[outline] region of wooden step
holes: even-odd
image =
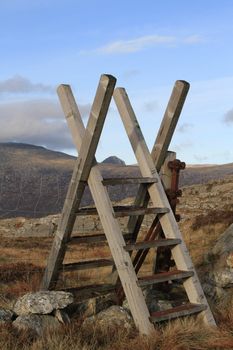
[[[107,178],[102,181],[103,185],[106,186],[122,185],[129,184],[142,184],[149,185],[153,183],[157,183],[158,181],[158,179],[157,178],[143,177],[138,177],[136,178]]]
[[[115,291],[116,287],[115,285],[109,284],[94,284],[92,285],[87,285],[79,287],[74,287],[63,289],[64,291],[69,292],[71,292],[77,299],[77,297],[82,299],[89,298],[102,295]]]
[[[60,271],[74,271],[88,269],[103,267],[112,266],[114,265],[114,262],[112,260],[108,259],[99,259],[95,260],[83,261],[75,263],[71,263],[63,264],[61,268],[60,267]]]
[[[131,206],[115,206],[114,208],[113,206],[114,214],[115,218],[119,217],[130,216],[137,215],[135,216],[150,214],[162,214],[170,212],[168,208],[147,208]],[[98,215],[97,209],[95,208],[80,208],[76,213],[76,215],[80,216],[87,215]]]
[[[94,235],[76,236],[71,237],[69,241],[67,243],[71,244],[93,243],[106,242],[106,235],[104,234],[94,234]],[[132,236],[132,234],[123,234],[124,239],[126,240],[130,240]]]
[[[181,243],[181,239],[160,239],[156,240],[140,242],[133,244],[127,244],[124,248],[126,251],[139,250],[147,249],[155,247],[170,246],[174,246]]]
[[[153,323],[159,322],[185,316],[201,312],[207,309],[207,306],[202,304],[196,304],[186,303],[188,304],[178,306],[167,310],[155,312],[151,314],[150,319]]]
[[[167,208],[157,208],[159,207],[153,208],[143,208],[132,206],[128,206],[130,207],[122,207],[119,211],[114,209],[114,215],[117,219],[119,217],[132,216],[136,216],[152,214],[164,214],[169,212],[169,209]]]
[[[184,279],[191,277],[195,274],[194,273],[193,271],[186,271],[174,270],[176,271],[172,271],[164,272],[148,276],[140,277],[138,282],[141,287],[143,286],[155,284],[164,282],[169,281],[175,280]]]

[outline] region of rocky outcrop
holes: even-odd
[[[14,312],[18,315],[23,316],[21,315],[40,314],[49,314],[55,310],[59,309],[63,309],[72,303],[73,303],[73,294],[62,291],[41,291],[34,293],[29,293],[25,295],[18,299],[14,306]]]
[[[230,295],[233,296],[233,223],[220,237],[214,247],[208,255],[207,260],[210,264],[209,275],[205,276],[203,286],[206,293],[208,295],[212,298],[217,299]]]

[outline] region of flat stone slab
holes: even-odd
[[[33,314],[29,315],[25,315],[17,317],[17,319],[12,323],[14,327],[18,329],[19,330],[29,330],[35,332],[36,335],[41,336],[43,335],[43,333],[49,330],[58,328],[61,324],[55,317],[48,315],[38,315]]]
[[[72,293],[68,293],[63,291],[41,291],[34,293],[28,293],[21,297],[17,300],[14,306],[14,312],[18,315],[42,314],[49,314],[53,311],[59,309],[63,309],[72,303],[74,299]]]

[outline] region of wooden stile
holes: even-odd
[[[95,158],[95,154],[115,85],[116,79],[108,75],[103,75],[100,80],[86,129],[84,127],[78,108],[69,85],[59,85],[58,93],[64,113],[79,155],[76,162],[60,220],[48,260],[41,286],[42,289],[50,289],[54,287],[60,272],[106,267],[114,265],[118,274],[136,326],[142,334],[149,335],[154,328],[152,323],[192,314],[200,313],[208,324],[214,325],[215,323],[189,255],[176,222],[159,176],[158,171],[164,162],[170,142],[189,88],[189,84],[183,81],[177,81],[174,88],[163,120],[151,154],[147,147],[125,90],[121,88],[115,89],[114,98],[139,165],[142,177],[134,178],[125,178],[103,179]],[[190,303],[166,311],[150,314],[141,287],[173,280],[181,280],[189,298]],[[173,271],[169,271],[138,278],[131,257],[131,252],[151,249],[149,248],[170,247],[177,269]],[[75,244],[105,241],[105,236],[113,259],[99,259],[63,264],[64,257],[68,244]],[[106,187],[120,184],[139,184],[139,189],[133,206],[112,206]],[[105,234],[92,234],[84,237],[71,235],[76,217],[80,215],[95,215],[98,214]],[[166,238],[150,241],[136,242],[137,237],[143,218],[146,214],[153,214],[162,227]],[[86,184],[88,184],[96,208],[80,208],[80,204]],[[116,286],[111,285],[85,286],[89,292],[100,290],[104,293],[119,287],[119,280]],[[130,216],[127,233],[122,231],[117,217]],[[152,202],[153,207],[148,207],[149,197]],[[77,288],[81,294],[84,287]]]

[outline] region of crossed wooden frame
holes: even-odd
[[[106,189],[103,185],[103,179],[94,155],[96,151],[111,100],[113,96],[141,170],[142,176],[151,178],[158,177],[158,173],[166,157],[167,151],[190,86],[186,81],[177,81],[174,87],[151,153],[147,147],[126,92],[123,88],[115,88],[116,80],[112,75],[102,75],[97,90],[86,129],[83,124],[81,116],[70,87],[66,85],[59,85],[58,90],[58,95],[72,135],[73,140],[79,155],[76,162],[58,227],[48,259],[41,286],[42,289],[50,289],[54,287],[65,255],[66,245],[70,238],[85,187],[87,183],[95,203],[121,283],[128,301],[130,309],[136,325],[142,334],[149,334],[153,328],[147,306],[134,269],[130,255],[125,249],[125,242],[119,224],[114,215],[113,207]],[[160,221],[163,230],[167,232],[167,238],[179,238],[182,242],[174,248],[172,253],[177,266],[181,270],[194,271],[194,276],[183,282],[190,301],[195,303],[203,301],[206,305],[206,310],[202,312],[205,320],[209,324],[215,324],[213,317],[206,300],[194,268],[172,212],[172,210],[165,215],[161,216]],[[162,186],[152,186],[147,187],[140,185],[135,201],[135,206],[147,207],[150,197],[155,207],[170,207],[168,200]],[[143,220],[143,215],[131,216],[128,222],[128,230],[135,242]]]

